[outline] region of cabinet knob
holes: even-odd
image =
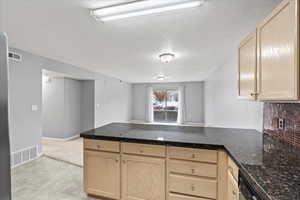
[[[123,164],[126,164],[126,160],[123,160]]]
[[[99,145],[97,145],[97,148],[100,149],[102,147]]]
[[[233,174],[233,169],[230,165],[228,168],[231,173]]]
[[[140,153],[143,153],[143,150],[139,150]]]
[[[114,160],[118,163],[119,161],[119,159]]]
[[[196,156],[195,154],[192,154],[192,155],[193,160]]]

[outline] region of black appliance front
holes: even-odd
[[[242,174],[242,172],[240,172],[239,175],[239,188],[240,196],[240,200],[262,200],[254,190],[253,188]]]

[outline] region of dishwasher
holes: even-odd
[[[246,179],[242,174],[240,171],[239,176],[239,200],[262,200],[254,190]]]

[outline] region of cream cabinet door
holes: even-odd
[[[295,100],[299,99],[298,91],[299,87],[298,78],[299,80],[298,51],[298,0],[283,0],[279,6],[274,10],[270,16],[266,18],[262,24],[258,26],[257,32],[258,38],[258,100]]]
[[[148,157],[127,155],[122,155],[122,200],[165,200],[165,159]]]
[[[248,99],[255,100],[256,98],[256,80],[257,54],[257,50],[256,32],[251,34],[246,38],[246,39],[242,41],[239,47],[239,60],[238,81],[238,95],[239,99]]]
[[[239,191],[238,184],[231,174],[231,173],[228,172],[228,183],[227,185],[228,189],[227,194],[228,196],[227,200],[239,200]]]
[[[110,198],[116,199],[120,199],[120,155],[116,153],[111,153],[92,151],[85,150],[84,157],[84,172],[85,192],[89,194],[94,195]]]

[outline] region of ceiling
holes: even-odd
[[[108,22],[104,23],[95,21],[89,14],[89,9],[110,5],[127,1],[121,0],[9,0],[0,0],[0,30],[8,33],[10,46],[43,56],[98,72],[130,82],[156,82],[155,76],[162,73],[168,76],[167,82],[195,81],[203,80],[216,69],[233,57],[236,52],[239,41],[251,31],[255,30],[255,26],[282,0],[209,0],[201,7],[167,13]],[[162,64],[157,57],[160,53],[169,52],[175,53],[176,58],[172,63]],[[184,1],[182,0],[164,0],[168,1]]]

